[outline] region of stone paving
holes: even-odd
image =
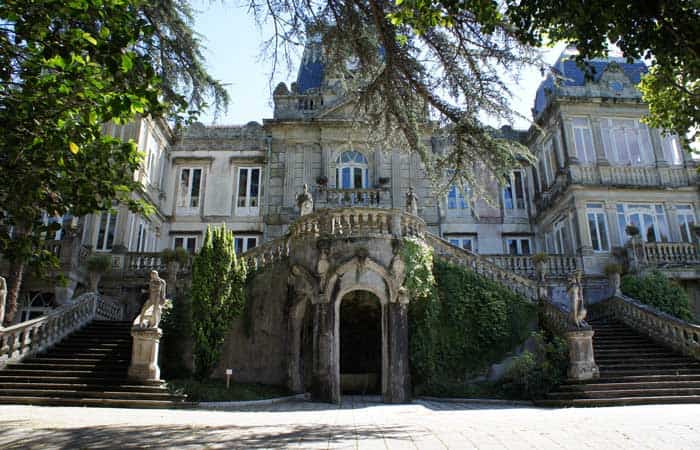
[[[152,410],[16,406],[0,405],[0,449],[29,448],[262,448],[461,449],[465,448],[498,449],[597,448],[602,449],[637,448],[650,449],[700,449],[700,405],[662,405],[579,409],[542,409],[533,407],[425,401],[404,405],[386,405],[373,398],[349,397],[340,407],[300,401],[228,411],[180,410]]]

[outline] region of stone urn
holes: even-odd
[[[87,259],[86,266],[89,278],[90,292],[98,292],[99,283],[103,275],[109,271],[110,271],[112,264],[112,260],[110,254],[94,254]]]

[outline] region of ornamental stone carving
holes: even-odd
[[[166,281],[160,278],[157,271],[154,270],[150,272],[149,281],[149,296],[138,317],[138,327],[143,328],[158,328],[162,314],[162,310],[166,300]]]
[[[418,215],[418,198],[414,191],[413,187],[410,185],[406,194],[406,203],[405,208],[406,212],[414,215]]]

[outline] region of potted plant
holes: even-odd
[[[161,260],[163,264],[167,267],[169,272],[173,271],[176,273],[184,266],[188,263],[190,255],[186,249],[182,247],[179,247],[175,249],[166,249],[161,252]]]
[[[632,238],[636,237],[640,234],[640,230],[637,226],[632,224],[628,224],[625,228],[625,230],[626,234]]]
[[[390,179],[389,177],[381,177],[377,180],[379,181],[379,185],[383,187],[387,185],[389,183]]]
[[[536,272],[538,280],[544,281],[547,266],[548,256],[545,252],[541,252],[533,255],[532,257],[532,261],[535,267]]]
[[[112,264],[112,257],[108,254],[93,254],[86,261],[86,266],[90,280],[90,290],[93,292],[98,292],[98,286],[102,276],[111,270]]]
[[[620,288],[622,268],[621,264],[615,263],[609,263],[605,265],[604,270],[605,275],[608,277],[610,287],[613,289],[614,295],[620,295],[621,293]]]
[[[316,182],[318,186],[324,187],[327,185],[328,181],[328,177],[326,176],[320,176],[316,178]]]

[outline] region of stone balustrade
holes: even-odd
[[[391,195],[388,188],[347,189],[331,188],[320,188],[317,195],[316,202],[316,207],[337,208],[351,207],[355,206],[360,207],[380,207],[391,204]]]
[[[700,359],[700,325],[692,324],[660,311],[653,307],[643,304],[632,298],[622,295],[618,295],[602,303],[600,308],[607,313],[643,334],[647,335],[654,340],[671,347],[684,354],[695,358]]]
[[[240,256],[246,263],[248,270],[256,270],[261,269],[266,266],[282,260],[288,257],[289,251],[288,239],[285,236],[265,243],[247,251]]]
[[[693,183],[696,177],[693,173],[693,169],[682,167],[627,166],[586,166],[574,164],[569,167],[570,182],[574,184],[596,185],[635,186],[665,186],[670,187],[687,186]]]
[[[698,253],[696,245],[691,243],[678,242],[674,243],[643,243],[644,259],[646,264],[655,265],[678,265],[698,262]]]
[[[483,255],[487,258],[493,261],[496,265],[505,270],[515,273],[524,277],[536,277],[536,268],[531,255]],[[548,255],[546,266],[546,275],[549,277],[567,277],[573,272],[581,267],[579,257],[566,255]]]
[[[425,234],[425,241],[435,250],[435,257],[443,259],[454,264],[466,267],[496,282],[501,284],[533,301],[538,300],[538,293],[537,284],[533,281],[518,274],[504,269],[500,267],[486,256],[478,255],[454,245],[443,239],[432,234]]]
[[[556,335],[563,336],[570,328],[569,310],[563,305],[557,304],[546,299],[541,299],[540,301],[541,315],[544,327]]]
[[[302,217],[290,226],[289,232],[290,238],[329,236],[358,237],[422,236],[425,232],[425,222],[420,218],[396,209],[355,208],[350,208],[322,210],[315,213]]]
[[[130,272],[136,274],[148,274],[151,270],[155,270],[161,272],[167,271],[167,265],[162,258],[162,252],[129,252],[125,253],[115,253],[111,254],[112,262],[112,270],[119,272]],[[186,264],[179,267],[179,272],[187,272],[191,267],[191,257]]]
[[[70,303],[58,308],[43,316],[5,328],[0,328],[0,368],[8,363],[18,361],[26,357],[45,350],[52,346],[74,331],[81,328],[95,318],[110,319],[117,316],[117,311],[111,306],[104,304],[97,293],[85,293]]]

